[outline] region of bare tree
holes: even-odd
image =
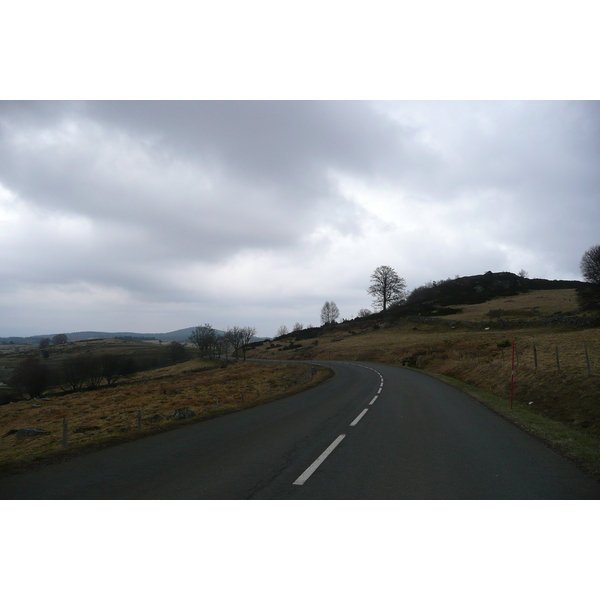
[[[276,336],[279,337],[283,336],[288,334],[288,330],[287,326],[283,325],[282,325],[278,328]]]
[[[529,275],[527,271],[523,269],[521,269],[517,275],[523,279],[527,279]]]
[[[600,245],[596,245],[587,250],[581,258],[580,267],[584,280],[592,285],[585,288],[581,288],[577,290],[578,300],[579,305],[582,310],[596,310],[600,309]]]
[[[256,332],[256,328],[247,326],[241,328],[242,334],[242,346],[241,346],[243,354],[244,360],[246,360],[246,349],[247,345],[251,342],[251,339],[255,336]]]
[[[584,280],[595,285],[600,286],[600,245],[596,245],[586,251],[581,258],[580,267]]]
[[[375,270],[371,276],[371,286],[366,290],[370,295],[374,296],[373,306],[384,311],[391,305],[402,303],[406,296],[406,284],[403,278],[399,277],[393,268],[386,266],[380,266]]]
[[[358,311],[357,316],[360,318],[362,318],[370,316],[372,313],[373,312],[369,309],[365,308],[362,308]]]
[[[104,378],[105,378],[108,385],[112,385],[125,374],[125,359],[122,355],[114,354],[105,354],[100,356],[101,371]]]
[[[101,373],[101,368],[98,360],[90,354],[80,354],[68,358],[63,361],[62,365],[65,382],[70,388],[73,391],[81,390],[87,382],[91,388],[98,386],[103,376]]]
[[[302,331],[304,328],[303,324],[298,322],[296,322],[293,328],[293,332],[295,332]]]
[[[326,325],[335,323],[339,317],[339,310],[335,302],[331,301],[326,301],[323,306],[321,310],[321,324]]]
[[[225,333],[217,335],[216,342],[216,346],[219,357],[224,353],[225,355],[225,360],[227,360],[229,351],[231,347],[231,341]]]
[[[228,328],[225,334],[226,337],[229,341],[231,347],[234,351],[236,359],[239,359],[238,351],[242,345],[243,341],[243,335],[242,328],[235,326],[232,329]]]
[[[189,337],[189,341],[196,345],[199,351],[201,357],[213,357],[215,351],[216,333],[213,327],[209,323],[204,325],[195,327]]]

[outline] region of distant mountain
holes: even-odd
[[[191,327],[166,333],[147,333],[125,332],[113,332],[115,333],[90,331],[67,333],[68,341],[80,341],[90,339],[123,338],[144,339],[166,341],[177,341],[182,342],[187,341],[195,327]],[[217,333],[222,333],[222,332],[216,329]],[[42,336],[45,337],[53,337],[51,336]]]
[[[138,340],[140,339],[183,342],[188,341],[190,335],[196,327],[191,327],[166,333],[160,333],[110,332],[87,331],[67,333],[68,340],[69,342],[93,339],[121,338]],[[49,334],[26,337],[13,337],[0,338],[0,344],[30,344],[37,345],[42,339],[47,338],[51,339],[57,334]],[[260,338],[254,337],[251,341],[259,341],[267,338]],[[220,330],[214,330],[219,334],[225,333]]]

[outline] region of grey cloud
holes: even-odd
[[[210,242],[202,245],[208,259],[252,244],[280,246],[291,243],[316,221],[327,221],[328,209],[348,205],[348,201],[336,197],[326,173],[330,166],[350,168],[368,167],[369,157],[364,144],[375,146],[376,139],[353,104],[267,103],[118,103],[64,104],[62,113],[57,107],[43,110],[43,119],[25,119],[38,105],[5,111],[2,121],[4,142],[0,150],[3,180],[24,199],[60,210],[72,211],[96,219],[126,221],[177,237],[179,247],[198,236]],[[38,133],[41,120],[47,131]],[[348,118],[349,133],[342,127]]]
[[[0,184],[16,197],[10,206],[0,200],[0,250],[14,256],[0,267],[7,288],[31,285],[67,285],[81,281],[122,289],[145,302],[197,303],[218,313],[217,291],[231,270],[242,276],[236,257],[245,257],[245,265],[264,264],[265,273],[252,273],[260,288],[240,291],[240,307],[251,294],[257,306],[276,306],[284,296],[289,306],[307,306],[327,284],[346,294],[339,302],[368,306],[362,281],[377,264],[402,264],[411,286],[453,275],[509,268],[521,259],[534,261],[541,277],[553,273],[577,276],[580,253],[596,242],[600,212],[600,104],[596,102],[407,102],[255,102],[0,102]],[[338,178],[346,176],[361,187],[342,189]],[[16,214],[14,226],[2,221],[2,210]],[[281,278],[281,286],[269,286],[271,278]],[[300,285],[311,287],[305,296]]]

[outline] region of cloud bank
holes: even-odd
[[[555,102],[179,101],[0,102],[0,310],[0,335],[21,335],[90,329],[159,332],[209,322],[218,328],[236,325],[255,325],[262,336],[273,336],[279,324],[318,324],[323,301],[333,299],[346,319],[371,303],[366,291],[371,272],[382,263],[393,266],[411,289],[430,280],[493,271],[526,269],[532,277],[580,279],[579,258],[598,238],[600,215],[600,104],[596,102]]]

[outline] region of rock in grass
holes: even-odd
[[[73,429],[73,433],[83,433],[100,429],[100,427],[98,426],[80,426]]]
[[[15,433],[17,437],[30,437],[43,435],[47,435],[50,433],[40,428],[31,427],[19,428]]]
[[[182,408],[184,409],[176,409],[174,412],[173,417],[177,419],[182,419],[189,418],[195,416],[195,412],[187,408]]]

